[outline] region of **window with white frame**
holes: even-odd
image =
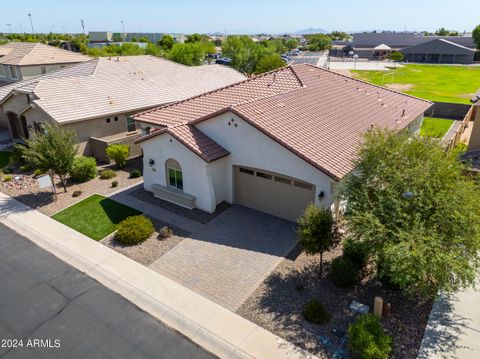
[[[0,77],[6,77],[6,73],[5,68],[3,65],[0,65]]]
[[[18,77],[17,70],[15,66],[9,66],[9,68],[10,74],[12,79],[18,79]]]

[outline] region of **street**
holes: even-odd
[[[176,358],[213,358],[214,356],[163,324],[128,301],[88,276],[62,261],[2,224],[0,225],[0,358]]]

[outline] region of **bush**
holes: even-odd
[[[350,325],[348,329],[348,341],[350,350],[361,358],[364,359],[388,359],[392,349],[392,338],[384,332],[379,321],[378,317],[372,314],[364,314],[359,317],[357,322]]]
[[[11,175],[5,175],[3,179],[3,182],[8,182],[13,180],[13,176]]]
[[[12,166],[16,166],[17,164],[21,164],[25,162],[23,156],[25,148],[25,146],[20,144],[15,144],[12,151],[10,159],[10,163]]]
[[[131,172],[130,173],[129,177],[132,178],[137,178],[141,177],[141,171],[137,169],[135,170],[134,170]]]
[[[72,195],[72,197],[79,197],[83,192],[79,190],[75,191],[74,191]]]
[[[112,181],[111,186],[113,188],[118,187],[118,181]]]
[[[13,172],[13,168],[9,166],[6,166],[2,169],[3,173],[8,174],[14,173]]]
[[[127,158],[128,158],[130,149],[128,145],[124,144],[115,144],[107,146],[106,150],[106,154],[109,158],[113,159],[118,166],[120,168],[125,167]]]
[[[351,261],[353,265],[358,269],[356,270],[362,270],[365,266],[367,262],[368,258],[368,247],[364,243],[351,239],[349,239],[344,242],[343,249],[343,257]]]
[[[159,235],[157,236],[161,239],[165,239],[170,237],[173,235],[173,231],[170,227],[166,226],[163,226],[159,231]]]
[[[92,157],[88,157],[83,156],[79,157],[76,157],[73,162],[72,168],[70,172],[71,177],[74,181],[81,182],[85,182],[95,178],[96,176],[96,160]]]
[[[349,260],[343,257],[337,257],[332,261],[330,271],[330,279],[338,286],[346,288],[353,287],[357,279],[358,272],[353,263]]]
[[[377,277],[380,282],[384,288],[391,290],[400,290],[400,286],[394,282],[390,275],[388,273],[386,269],[386,266],[381,264],[381,260],[377,265]]]
[[[39,176],[41,176],[47,173],[49,171],[42,169],[35,169],[33,173],[34,175],[38,177]]]
[[[30,164],[27,164],[20,166],[20,171],[24,172],[28,172],[32,170],[32,166]]]
[[[100,172],[100,178],[103,179],[110,179],[116,176],[116,172],[110,169],[105,169],[101,171]]]
[[[314,299],[310,299],[312,300],[307,301],[304,306],[302,312],[303,317],[309,322],[320,325],[326,323],[330,320],[330,316],[320,301]]]
[[[119,223],[117,231],[115,235],[115,240],[123,244],[130,245],[136,244],[144,241],[150,237],[154,231],[154,227],[152,221],[142,215],[127,217],[126,219]]]

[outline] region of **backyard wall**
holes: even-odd
[[[472,105],[466,104],[451,103],[441,102],[435,102],[433,106],[424,114],[428,117],[443,118],[457,120],[461,120],[465,117],[471,106]]]

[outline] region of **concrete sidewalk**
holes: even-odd
[[[0,193],[0,222],[10,227],[61,259],[118,293],[139,307],[186,336],[201,346],[222,358],[316,358],[310,354],[268,331],[169,279],[42,214],[31,209],[6,195]]]

